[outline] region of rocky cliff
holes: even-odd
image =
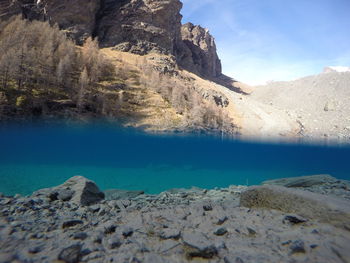
[[[180,13],[183,4],[178,0],[61,0],[0,0],[0,19],[5,20],[14,15],[19,14],[28,19],[47,20],[54,24],[58,24],[61,30],[65,30],[79,45],[89,36],[98,37],[101,47],[114,47],[118,50],[135,53],[141,55],[154,52],[173,55],[178,65],[204,77],[212,79],[221,76],[221,64],[218,58],[214,39],[207,30],[189,23],[182,26],[181,21],[182,17]]]
[[[221,62],[218,57],[216,50],[215,40],[210,34],[208,29],[203,28],[200,26],[196,26],[191,23],[187,23],[181,27],[181,35],[183,42],[189,50],[188,54],[191,56],[189,57],[184,56],[181,61],[183,66],[188,69],[192,68],[194,65],[194,70],[201,75],[205,76],[209,76],[218,77],[221,75]]]

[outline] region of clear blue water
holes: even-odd
[[[14,124],[0,127],[0,192],[10,195],[18,193],[24,195],[29,194],[38,189],[57,185],[74,175],[82,175],[96,182],[101,189],[119,188],[123,189],[144,190],[149,193],[157,193],[170,188],[198,186],[204,188],[225,187],[234,184],[248,185],[258,184],[268,179],[326,173],[342,179],[350,179],[350,147],[333,147],[305,145],[270,144],[242,142],[210,136],[193,135],[189,136],[177,135],[151,135],[129,129],[124,129],[108,124],[70,125],[57,123],[55,124]]]

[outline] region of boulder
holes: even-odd
[[[59,253],[58,258],[60,260],[63,262],[70,263],[79,263],[82,256],[82,245],[80,244],[75,244],[65,248]]]
[[[56,200],[67,201],[79,205],[88,206],[99,202],[104,199],[104,193],[100,191],[97,185],[93,182],[82,176],[74,176],[61,185],[51,188],[42,189],[37,191],[32,194],[35,196],[44,196],[48,198],[52,201]]]
[[[274,209],[289,213],[294,213],[306,218],[321,221],[319,222],[329,223],[339,227],[349,228],[350,220],[350,204],[344,200],[297,189],[288,188],[274,185],[266,185],[262,186],[256,186],[250,187],[245,191],[241,193],[240,206],[251,208],[259,208]]]
[[[265,185],[278,185],[286,187],[310,187],[316,185],[321,185],[329,183],[334,183],[338,181],[338,179],[326,174],[320,174],[322,175],[318,175],[304,176],[298,177],[284,178],[273,180],[264,181],[262,184]]]

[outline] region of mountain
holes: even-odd
[[[350,137],[350,77],[350,72],[343,68],[327,67],[324,73],[306,77],[292,81],[272,82],[264,86],[255,87],[251,97],[255,100],[283,112],[287,115],[287,119],[297,123],[299,127],[299,135],[305,138],[330,141],[348,141]]]
[[[142,55],[153,52],[173,55],[180,66],[195,73],[207,78],[215,78],[221,76],[221,63],[217,55],[214,39],[207,29],[189,23],[182,26],[180,11],[183,4],[178,0],[159,1],[141,0],[135,1],[127,0],[83,0],[65,1],[53,0],[1,0],[0,13],[3,20],[15,14],[20,14],[30,20],[50,21],[51,24],[56,24],[78,43],[82,44],[88,36],[97,37],[101,47],[113,47],[117,50]]]
[[[221,63],[216,51],[215,39],[208,30],[192,23],[181,24],[181,13],[182,3],[178,0],[0,0],[0,61],[0,65],[6,65],[0,71],[0,76],[5,84],[0,89],[0,118],[38,115],[48,117],[56,116],[80,118],[101,117],[121,120],[125,125],[140,127],[153,131],[192,130],[218,131],[254,139],[267,139],[298,140],[302,138],[322,140],[348,140],[350,131],[349,106],[349,68],[337,67],[325,67],[325,73],[289,82],[272,82],[265,86],[251,87],[222,74]],[[14,20],[14,15],[19,15],[29,22]]]
[[[21,115],[56,116],[84,118],[91,115],[121,119],[128,125],[143,127],[153,130],[165,130],[212,129],[235,134],[239,129],[233,109],[233,101],[225,95],[227,88],[246,95],[250,88],[222,74],[220,61],[216,52],[215,40],[208,30],[190,23],[182,25],[180,11],[182,4],[179,0],[160,1],[138,0],[127,1],[113,0],[79,0],[69,1],[47,0],[1,0],[0,5],[0,32],[1,36],[0,49],[8,51],[1,53],[0,62],[4,66],[0,74],[5,83],[0,89],[0,112],[3,118]],[[100,68],[102,64],[115,68],[115,74],[103,75]],[[73,52],[69,39],[65,40],[60,31],[80,46]],[[96,50],[91,38],[97,39],[100,52]],[[12,17],[19,15],[29,22],[24,23]],[[59,51],[69,45],[69,51]],[[51,31],[46,25],[48,23],[53,26]],[[71,72],[66,72],[69,67]]]
[[[327,66],[329,67],[325,67],[323,73],[327,73],[338,72],[338,73],[345,72],[350,72],[350,67],[338,66]]]

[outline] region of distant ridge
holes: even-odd
[[[350,67],[340,66],[328,66],[324,68],[323,73],[327,73],[338,72],[340,73],[345,72],[350,72]]]

